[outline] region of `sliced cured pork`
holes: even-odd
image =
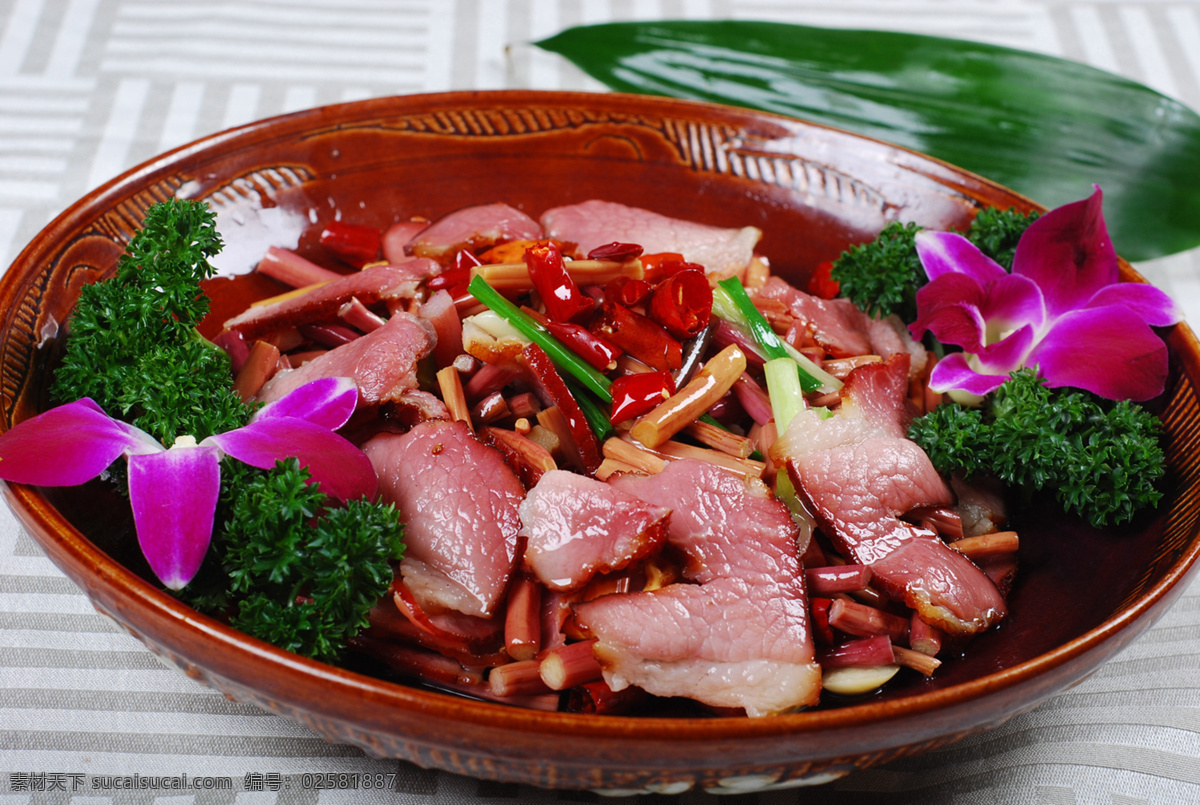
[[[567,591],[580,588],[597,574],[621,569],[639,559],[657,552],[665,541],[670,510],[647,502],[604,482],[568,471],[555,469],[544,473],[521,504],[522,535],[527,538],[525,561],[543,584],[554,590]]]
[[[743,708],[750,716],[762,716],[818,703],[820,692],[820,670],[815,661],[804,578],[797,552],[797,529],[787,510],[759,480],[738,478],[706,462],[682,460],[671,462],[657,476],[616,476],[611,482],[617,488],[672,511],[667,541],[685,557],[684,577],[691,583],[676,583],[652,591],[604,596],[575,606],[575,619],[599,639],[594,651],[604,668],[605,679],[615,691],[633,684],[655,695],[690,697],[714,707]]]
[[[432,261],[424,259],[407,259],[402,264],[375,265],[350,274],[297,296],[289,296],[276,302],[253,306],[224,323],[225,329],[238,330],[248,341],[276,330],[336,318],[341,307],[356,298],[365,306],[381,301],[412,297],[420,283],[440,271],[440,267]]]
[[[352,377],[358,386],[360,403],[368,405],[403,401],[407,396],[424,394],[417,390],[417,362],[432,352],[436,337],[432,324],[420,317],[405,313],[397,313],[390,318],[385,325],[348,343],[323,353],[297,368],[281,371],[271,378],[258,393],[258,400],[270,402],[313,380],[326,377]]]
[[[542,237],[542,228],[537,222],[524,213],[506,204],[496,203],[464,208],[446,215],[418,233],[406,246],[406,250],[417,257],[427,257],[445,265],[462,249],[476,251],[500,243],[516,240],[533,240]]]
[[[846,299],[824,299],[807,293],[776,277],[770,277],[757,293],[759,298],[781,302],[790,314],[828,354],[835,358],[850,357],[861,355],[878,355],[885,359],[898,354],[909,355],[909,373],[914,376],[923,370],[928,356],[923,347],[912,339],[903,325],[897,318],[873,319]]]
[[[405,526],[405,555],[400,568],[405,584],[425,610],[452,609],[469,615],[492,617],[502,601],[517,559],[519,505],[526,491],[498,451],[478,441],[462,422],[427,421],[402,434],[385,433],[374,436],[362,446],[379,476],[381,499],[396,505]]]
[[[672,218],[648,210],[601,200],[590,200],[581,203],[547,210],[540,218],[546,237],[567,243],[574,243],[582,256],[597,247],[616,241],[641,245],[645,253],[681,253],[685,260],[704,266],[708,273],[723,277],[741,275],[754,256],[754,250],[763,233],[755,227],[725,228]]]
[[[947,546],[936,533],[905,521],[900,517],[913,509],[952,505],[955,497],[923,451],[905,437],[908,358],[903,355],[855,369],[842,389],[843,400],[837,414],[831,417],[811,409],[799,413],[770,450],[772,459],[787,468],[794,485],[835,546],[853,562],[870,566],[874,582],[887,594],[915,609],[923,620],[953,634],[976,634],[998,622],[1006,613],[1005,601],[993,582],[965,556]]]

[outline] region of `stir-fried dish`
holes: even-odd
[[[514,705],[598,713],[644,713],[658,700],[687,700],[712,713],[769,716],[875,690],[898,673],[931,676],[976,635],[1002,624],[1018,568],[1019,537],[1005,510],[1005,487],[1040,489],[1098,525],[1126,520],[1158,502],[1162,460],[1157,420],[1137,404],[1161,393],[1169,357],[1156,329],[1179,320],[1170,299],[1117,280],[1096,195],[1041,216],[988,210],[963,236],[895,224],[797,287],[771,272],[754,227],[707,226],[600,199],[544,210],[536,218],[500,202],[463,209],[432,221],[407,218],[383,230],[338,220],[321,231],[322,255],[271,247],[256,269],[290,289],[229,318],[210,342],[195,333],[209,307],[199,288],[220,241],[204,206],[178,201],[154,207],[113,280],[88,287],[73,318],[54,392],[66,403],[0,437],[0,478],[42,485],[77,484],[107,471],[129,495],[136,533],[150,570],[192,604],[280,647],[332,662],[355,656],[380,673]],[[1089,372],[1062,342],[1104,341],[1109,366]],[[1043,257],[1074,236],[1071,264],[1048,268]],[[1072,270],[1073,306],[1046,276]],[[1094,310],[1122,328],[1118,341],[1089,318]]]

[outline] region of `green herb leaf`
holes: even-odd
[[[169,445],[178,435],[189,434],[199,439],[244,425],[251,411],[234,392],[229,360],[225,352],[201,337],[195,328],[209,310],[209,302],[199,285],[215,271],[207,260],[221,250],[222,242],[215,226],[215,214],[204,202],[173,200],[153,205],[119,261],[115,277],[85,286],[69,320],[65,356],[54,377],[53,396],[65,402],[89,396],[110,414],[139,427]]]
[[[839,294],[873,317],[880,318],[896,313],[906,323],[917,319],[916,291],[928,281],[916,250],[915,237],[919,229],[914,223],[891,222],[887,224],[874,241],[849,247],[833,264],[830,276],[839,284]]]
[[[1165,458],[1160,444],[1161,422],[1142,407],[1127,401],[1113,403],[1088,392],[1069,388],[1047,389],[1031,369],[1015,372],[980,408],[969,408],[948,402],[912,422],[908,436],[926,451],[938,471],[993,475],[1007,484],[1031,492],[1051,490],[1065,510],[1086,520],[1095,527],[1128,522],[1141,510],[1157,505],[1163,494],[1157,486],[1165,473]]]
[[[1104,188],[1106,215],[1117,251],[1131,260],[1148,259],[1200,246],[1200,115],[1143,85],[1072,61],[980,43],[893,32],[830,29],[775,23],[721,20],[612,23],[572,28],[535,44],[563,56],[609,87],[621,91],[713,101],[793,116],[877,138],[936,157],[999,182],[1050,208],[1086,196],[1094,183]]]
[[[327,509],[327,497],[307,481],[309,475],[294,459],[278,462],[274,470],[245,479],[237,490],[224,537],[226,551],[224,566],[235,599],[241,599],[232,621],[234,627],[293,652],[326,661],[336,661],[349,638],[367,625],[368,612],[388,590],[393,578],[392,562],[403,555],[403,526],[394,507],[362,500],[348,502],[344,508]]]

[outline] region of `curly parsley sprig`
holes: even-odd
[[[274,470],[247,481],[239,490],[224,534],[227,541],[226,565],[233,594],[241,600],[231,623],[241,630],[293,652],[326,661],[336,661],[347,639],[366,626],[368,612],[389,589],[393,576],[389,560],[398,560],[403,555],[403,526],[394,507],[353,500],[343,508],[327,509],[327,497],[306,482],[308,476],[295,459],[279,462]]]
[[[1128,522],[1142,509],[1156,506],[1163,496],[1157,485],[1165,473],[1160,421],[1142,407],[1127,401],[1111,402],[1088,392],[1066,388],[1048,389],[1031,369],[1017,371],[977,409],[948,402],[912,422],[908,436],[924,449],[940,472],[993,475],[1010,486],[1030,491],[1052,491],[1065,510],[1078,515],[1096,527]]]
[[[874,241],[849,247],[833,264],[830,275],[839,285],[839,294],[873,317],[880,318],[896,313],[905,323],[916,320],[916,293],[928,280],[916,251],[915,238],[921,228],[914,223],[891,222],[884,227]],[[980,211],[965,234],[982,252],[1010,270],[1017,242],[1038,214],[989,208]]]
[[[210,309],[199,283],[215,273],[209,261],[223,247],[212,210],[203,202],[172,200],[150,206],[141,229],[134,235],[118,262],[115,277],[84,286],[68,323],[67,347],[51,391],[56,399],[67,402],[89,396],[108,412],[171,444],[177,436],[187,434],[199,439],[244,425],[251,411],[233,391],[229,359],[225,352],[200,336],[195,329]]]
[[[840,295],[850,300],[860,309],[877,318],[895,314],[905,321],[913,321],[916,317],[916,292],[925,282],[925,273],[916,252],[915,237],[921,228],[913,223],[890,222],[875,239],[868,243],[851,246],[834,262],[830,276],[838,283]]]

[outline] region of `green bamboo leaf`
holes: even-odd
[[[774,112],[852,131],[925,153],[997,181],[1050,208],[1088,196],[1094,183],[1105,191],[1105,214],[1116,249],[1129,259],[1144,260],[1200,246],[1200,116],[1178,102],[1135,82],[1072,61],[990,45],[928,36],[875,31],[829,29],[774,23],[735,21],[666,21],[614,23],[572,28],[535,44],[563,56],[613,90],[712,101]]]

